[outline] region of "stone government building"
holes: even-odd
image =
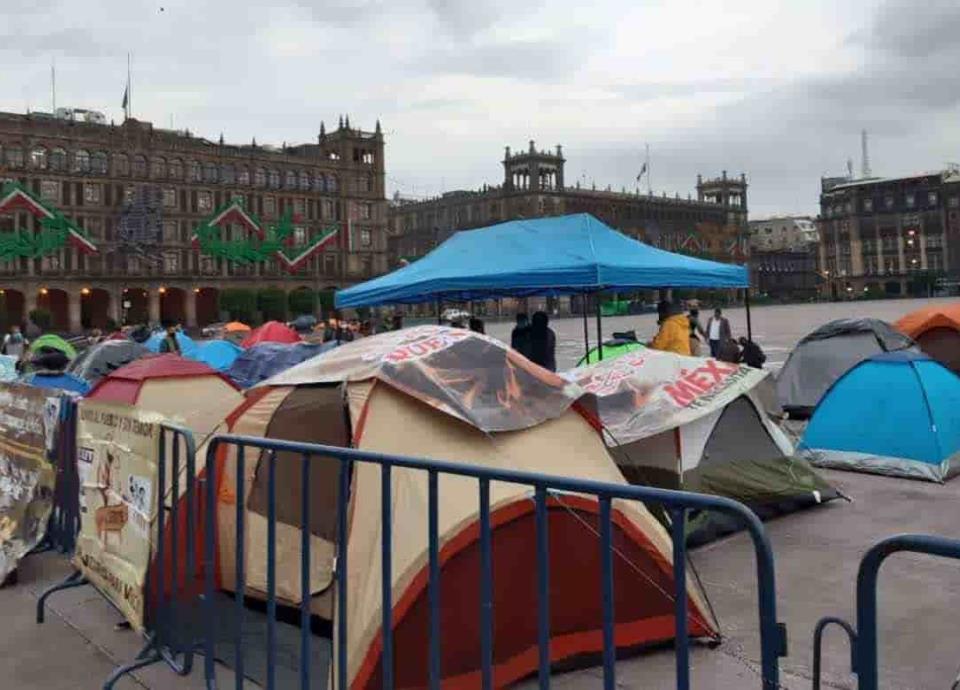
[[[477,191],[450,191],[436,198],[420,201],[394,199],[389,206],[389,252],[392,268],[422,256],[458,231],[516,219],[588,212],[620,231],[658,247],[727,262],[745,263],[749,254],[749,234],[747,228],[747,183],[744,176],[729,179],[725,171],[719,178],[707,180],[698,175],[695,199],[593,189],[565,185],[563,149],[559,146],[553,151],[539,151],[532,140],[527,151],[512,152],[507,146],[503,161],[504,178],[500,186],[487,186]]]
[[[954,281],[960,276],[960,169],[947,170],[892,178],[871,177],[862,179],[826,178],[821,179],[820,214],[820,263],[829,296],[835,298],[859,294],[872,288],[890,295],[905,295],[912,280],[923,274],[945,277]]]
[[[109,318],[119,323],[173,319],[192,327],[218,320],[218,292],[230,287],[327,290],[364,280],[387,271],[386,208],[384,185],[384,141],[378,121],[374,132],[354,128],[343,117],[335,131],[326,132],[322,123],[316,142],[289,146],[235,145],[194,136],[189,132],[155,128],[151,123],[129,118],[119,125],[107,124],[98,113],[60,109],[56,113],[0,114],[0,182],[12,182],[83,229],[96,251],[84,253],[69,245],[26,251],[17,243],[34,242],[42,233],[41,223],[21,205],[0,212],[0,315],[5,325],[21,321],[37,306],[51,311],[54,330],[77,332],[86,327],[102,327]],[[196,227],[236,197],[269,228],[287,213],[293,225],[292,245],[317,247],[293,270],[275,258],[246,263],[206,253],[191,242]],[[225,243],[239,243],[249,238],[250,228],[227,222],[221,230]],[[322,248],[315,238],[338,231]]]

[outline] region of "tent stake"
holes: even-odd
[[[749,285],[745,290],[745,305],[747,328],[747,339],[752,341],[752,329],[750,307],[750,300]]]
[[[589,364],[589,353],[590,349],[589,342],[588,313],[588,295],[584,292],[582,295],[582,312],[584,336],[585,352],[585,363]]]
[[[599,293],[595,293],[596,303],[596,323],[598,347],[598,361],[603,361],[603,344],[602,337],[601,314],[601,302]]]

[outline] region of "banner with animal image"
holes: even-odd
[[[22,384],[6,383],[0,385],[0,583],[16,568],[19,560],[43,540],[52,509],[56,473],[49,454],[55,446],[59,420],[60,400],[58,396],[51,396],[50,391]]]
[[[79,403],[77,437],[81,524],[74,561],[86,578],[111,600],[136,629],[143,630],[146,576],[153,548],[153,526],[156,515],[158,468],[158,444],[163,417],[130,406],[89,401]]]

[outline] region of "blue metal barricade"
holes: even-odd
[[[877,586],[880,567],[887,557],[897,552],[912,552],[960,560],[960,541],[931,535],[903,534],[884,539],[870,548],[861,560],[857,576],[856,610],[857,624],[855,628],[844,620],[833,617],[823,618],[818,622],[814,632],[813,684],[814,690],[819,690],[821,683],[821,651],[823,630],[832,623],[842,628],[849,638],[851,653],[851,671],[858,675],[858,690],[876,690],[879,686],[877,627],[878,606],[877,601]]]
[[[491,481],[530,486],[535,503],[536,551],[537,623],[539,688],[550,687],[550,580],[547,505],[550,494],[572,493],[595,497],[599,504],[599,539],[601,575],[603,688],[615,688],[614,602],[612,500],[621,499],[663,505],[671,514],[675,589],[673,595],[676,644],[676,688],[689,689],[689,641],[687,635],[686,549],[683,529],[687,510],[714,510],[744,521],[756,552],[762,688],[779,688],[779,657],[786,655],[786,628],[777,622],[773,554],[762,524],[748,508],[727,498],[638,486],[622,485],[360,451],[352,449],[226,434],[210,440],[206,460],[206,522],[203,564],[208,630],[205,636],[205,674],[208,688],[216,687],[215,642],[218,636],[215,572],[218,546],[216,534],[218,487],[218,451],[233,446],[236,456],[234,587],[235,624],[231,630],[236,688],[244,687],[244,616],[246,588],[245,478],[252,453],[262,460],[257,472],[266,472],[266,590],[267,616],[265,688],[276,689],[277,537],[276,454],[287,453],[301,458],[300,662],[298,688],[311,688],[310,647],[310,475],[313,462],[339,462],[338,501],[335,573],[336,593],[335,689],[348,689],[348,646],[347,613],[347,516],[353,463],[371,463],[380,467],[382,602],[380,665],[383,688],[393,688],[396,663],[393,622],[392,562],[393,550],[391,478],[394,468],[420,470],[427,475],[427,582],[429,643],[427,647],[429,688],[440,688],[442,675],[440,613],[441,609],[438,501],[440,475],[476,479],[479,505],[480,600],[477,611],[480,623],[481,686],[486,690],[493,688],[493,596],[490,491]]]
[[[192,432],[182,427],[163,423],[160,430],[158,456],[158,502],[154,556],[148,569],[144,595],[146,641],[136,658],[132,662],[116,668],[102,687],[108,690],[123,676],[145,666],[164,661],[179,675],[188,675],[192,672],[194,652],[201,646],[200,604],[202,593],[202,579],[198,578],[197,557],[202,536],[197,528],[202,510],[200,503],[202,492],[197,489],[196,450]],[[40,596],[37,606],[37,623],[43,623],[46,598],[57,591],[90,584],[77,570],[63,582],[48,589]],[[75,487],[79,495],[80,486],[77,480]]]

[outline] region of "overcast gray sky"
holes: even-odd
[[[57,59],[58,104],[97,109],[120,121],[127,51],[133,52],[133,114],[161,126],[187,127],[198,135],[238,142],[301,142],[315,139],[321,119],[329,125],[348,112],[352,124],[371,129],[379,116],[387,138],[388,191],[420,196],[500,181],[503,147],[564,145],[568,182],[631,188],[649,143],[654,190],[685,195],[693,189],[696,174],[747,173],[751,217],[781,212],[815,212],[821,174],[843,174],[849,157],[859,169],[859,130],[869,129],[873,173],[891,175],[936,168],[960,158],[960,3],[956,0],[781,0],[651,1],[621,0],[292,0],[4,0],[0,5],[0,109],[14,111],[50,108],[50,60]]]

